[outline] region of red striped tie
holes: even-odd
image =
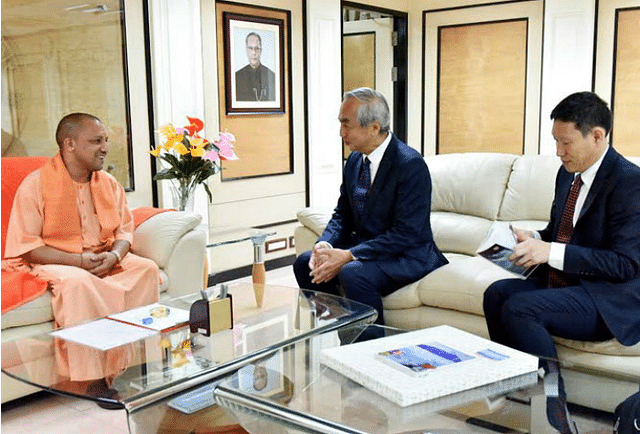
[[[581,187],[583,184],[579,173],[575,178],[572,185],[562,214],[558,232],[556,237],[556,241],[567,245],[571,239],[573,231],[573,219],[576,203]],[[549,287],[558,287],[567,286],[568,283],[566,273],[550,267],[549,272]]]

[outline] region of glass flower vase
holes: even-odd
[[[172,179],[170,183],[173,203],[174,208],[180,211],[188,211],[193,212],[194,210],[195,190],[198,184],[194,183],[190,183],[189,180],[183,179]]]

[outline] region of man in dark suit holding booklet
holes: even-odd
[[[615,338],[624,345],[634,345],[640,341],[640,169],[617,153],[605,140],[612,126],[612,114],[604,101],[592,92],[579,92],[566,97],[552,110],[553,127],[552,132],[562,164],[556,179],[555,195],[548,226],[538,233],[514,229],[518,241],[511,259],[523,267],[540,266],[528,280],[510,279],[495,282],[485,291],[484,311],[490,336],[492,340],[543,358],[541,364],[545,371],[545,385],[557,386],[557,393],[547,394],[547,414],[552,425],[562,433],[575,433],[575,426],[566,410],[566,398],[557,360],[557,354],[552,336],[581,341],[602,341]]]

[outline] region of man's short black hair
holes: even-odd
[[[59,146],[61,146],[65,139],[69,137],[75,138],[77,135],[77,129],[81,124],[83,122],[88,119],[102,123],[100,119],[93,115],[86,113],[72,113],[67,115],[62,118],[57,127],[56,134],[56,141]]]
[[[612,124],[612,114],[606,102],[594,93],[585,91],[571,94],[565,98],[552,110],[550,118],[553,120],[557,120],[565,122],[573,122],[578,130],[585,136],[596,126],[604,128],[607,136],[611,130]]]

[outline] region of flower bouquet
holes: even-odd
[[[189,124],[181,128],[176,128],[171,124],[167,124],[161,127],[158,132],[162,139],[162,143],[149,152],[156,157],[166,162],[169,166],[156,173],[152,180],[170,180],[174,194],[178,202],[177,206],[180,211],[184,211],[189,201],[193,199],[194,190],[199,183],[203,185],[210,201],[212,200],[212,194],[206,182],[208,178],[221,170],[220,160],[238,160],[233,148],[234,136],[230,133],[219,133],[216,140],[210,141],[197,134],[203,130],[204,124],[200,119],[187,117]]]

